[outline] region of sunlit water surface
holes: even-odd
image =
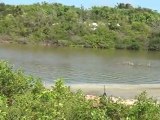
[[[42,78],[43,82],[47,86],[51,85],[57,78],[64,78],[65,83],[71,85],[71,86],[75,85],[82,85],[78,87],[80,88],[87,87],[91,85],[100,85],[102,88],[105,83],[109,87],[116,88],[121,88],[125,87],[129,88],[134,86],[135,90],[137,86],[142,87],[147,86],[147,88],[160,88],[160,52],[136,51],[114,50],[87,49],[75,48],[61,48],[45,47],[41,47],[13,45],[6,45],[2,44],[0,47],[0,58],[8,61],[12,64],[14,64],[14,68],[22,68],[26,74],[31,74],[38,77]]]

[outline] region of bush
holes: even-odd
[[[0,95],[0,119],[3,120],[7,117],[6,116],[7,112],[6,113],[7,105],[7,100],[5,96],[4,95]]]
[[[39,91],[41,87],[42,89],[42,85],[40,81],[38,81],[40,80],[32,77],[33,76],[28,76],[24,75],[24,73],[20,70],[15,70],[14,72],[13,67],[14,66],[10,66],[6,61],[0,61],[0,94],[2,94],[8,97],[11,97],[15,95],[16,94],[23,94],[28,91],[36,91],[37,88],[37,86]]]
[[[50,89],[46,89],[42,87],[42,83],[35,78],[24,75],[23,71],[17,70],[13,70],[13,67],[6,62],[1,60],[0,65],[0,84],[1,88],[0,99],[0,119],[3,120],[11,120],[9,119],[16,120],[18,119],[23,120],[34,120],[38,119],[47,120],[159,120],[160,116],[160,106],[156,101],[151,98],[148,98],[145,92],[136,97],[137,101],[132,106],[123,104],[120,102],[115,102],[107,96],[103,96],[99,97],[99,100],[87,100],[84,94],[80,91],[73,93],[68,86],[65,86],[62,80],[57,80],[54,86]],[[13,102],[10,105],[10,99]]]
[[[132,120],[139,120],[137,119],[146,120],[159,120],[160,118],[160,107],[158,103],[152,98],[147,98],[147,94],[148,93],[145,92],[141,93],[138,97],[137,95],[137,99],[136,97],[137,101],[130,111],[130,115],[129,115]]]
[[[160,50],[160,37],[156,37],[154,38],[150,38],[148,46],[148,50]]]
[[[132,50],[139,50],[140,48],[140,43],[136,40],[130,40],[128,44],[127,45],[127,49]]]

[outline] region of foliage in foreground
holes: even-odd
[[[69,87],[65,86],[61,80],[58,80],[55,84],[51,89],[47,89],[43,87],[41,82],[37,79],[33,77],[27,76],[21,71],[17,70],[13,70],[13,68],[8,63],[4,61],[0,61],[0,119],[3,120],[160,120],[160,106],[156,101],[151,98],[147,97],[145,92],[136,97],[137,101],[134,105],[130,106],[116,102],[114,102],[106,96],[101,96],[99,102],[95,107],[94,103],[97,101],[91,100],[86,100],[84,95],[80,90],[75,93],[72,92]]]

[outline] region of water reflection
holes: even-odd
[[[5,59],[9,61],[17,67],[22,67],[28,74],[32,74],[40,77],[48,83],[51,83],[58,78],[65,78],[66,83],[70,84],[85,83],[108,84],[154,84],[160,83],[160,73],[159,75],[160,67],[160,52],[131,51],[117,50],[100,50],[94,49],[60,48],[37,47],[31,46],[26,46],[4,45],[0,45],[0,59]]]

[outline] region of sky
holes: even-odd
[[[16,5],[21,4],[30,4],[34,3],[41,2],[45,1],[51,3],[61,3],[67,5],[74,5],[78,7],[80,7],[82,4],[85,8],[89,8],[93,6],[114,6],[118,4],[116,3],[129,3],[136,7],[140,6],[143,7],[148,8],[159,11],[160,13],[160,6],[159,8],[160,2],[160,0],[0,0],[0,2],[2,2],[8,4],[12,4]]]

